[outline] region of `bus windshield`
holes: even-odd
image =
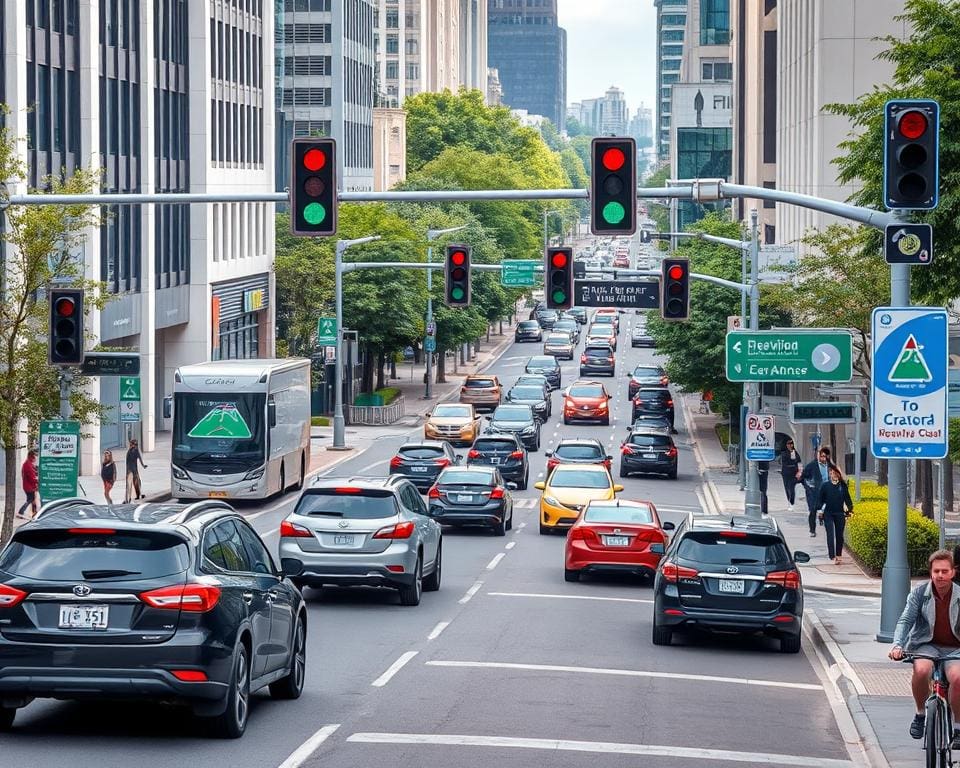
[[[230,394],[226,393],[176,393],[175,398],[173,436],[173,463],[185,470],[203,474],[231,474],[248,471],[262,465],[265,457],[265,393]]]

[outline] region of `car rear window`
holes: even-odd
[[[605,358],[610,356],[612,351],[609,347],[587,347],[585,350],[585,354],[589,357],[603,357]]]
[[[18,533],[0,560],[0,570],[23,577],[42,580],[75,582],[102,579],[113,581],[137,580],[164,577],[184,572],[189,565],[189,552],[185,541],[176,535],[156,532],[71,533],[66,530],[43,530]]]
[[[535,356],[530,358],[527,364],[527,368],[552,368],[559,367],[559,364],[553,356]]]
[[[669,399],[670,394],[668,390],[658,389],[640,389],[638,393],[641,399],[646,400],[660,399],[664,400]]]
[[[534,320],[529,320],[527,321],[523,321],[518,324],[518,328],[524,330],[539,330],[539,323]]]
[[[652,378],[656,377],[658,378],[662,375],[659,368],[647,366],[637,366],[633,372],[633,376],[639,378]]]
[[[559,458],[576,459],[594,459],[603,457],[604,455],[600,447],[591,445],[560,445],[553,454]]]
[[[789,561],[789,556],[785,544],[776,537],[735,532],[739,535],[724,535],[724,532],[691,532],[682,539],[679,545],[677,554],[681,558],[708,565],[729,565],[750,564],[773,565]]]
[[[660,434],[632,434],[629,439],[630,444],[645,447],[668,447],[672,445],[672,440],[669,436]]]
[[[333,488],[310,491],[303,494],[298,502],[294,512],[299,515],[341,517],[348,519],[375,519],[392,517],[398,513],[393,493],[387,490],[363,489],[352,487],[346,487],[342,490]]]
[[[472,447],[476,450],[483,452],[497,451],[501,452],[506,451],[512,451],[517,449],[516,443],[510,440],[496,439],[477,439]]]
[[[552,474],[549,481],[550,487],[565,488],[573,487],[590,488],[610,488],[609,476],[604,472],[558,467]]]
[[[509,397],[513,399],[514,398],[528,400],[543,400],[543,392],[541,388],[537,386],[514,386],[509,392]]]
[[[574,397],[580,397],[599,398],[604,395],[604,390],[602,385],[572,385],[569,390],[569,396]]]
[[[453,469],[447,469],[442,472],[438,478],[437,483],[443,484],[493,485],[493,471]]]
[[[491,388],[496,386],[494,379],[469,378],[465,380],[464,386],[468,388]]]
[[[563,344],[565,345],[570,343],[570,336],[566,333],[559,333],[555,334],[551,334],[547,337],[546,344]]]
[[[408,447],[401,447],[398,452],[402,456],[409,459],[430,459],[440,457],[444,455],[444,451],[441,447],[421,446],[410,446]]]
[[[583,518],[585,522],[634,524],[647,524],[653,522],[652,510],[646,505],[621,505],[591,502],[584,512]]]

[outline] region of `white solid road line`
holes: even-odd
[[[428,642],[429,641],[436,639],[451,622],[448,621],[444,622],[439,622],[430,633],[427,638]]]
[[[433,660],[425,663],[429,666],[471,668],[504,669],[556,672],[662,679],[683,680],[764,687],[781,688],[796,690],[823,691],[823,686],[818,684],[785,682],[780,681],[680,673],[604,668],[498,662],[453,661]]]
[[[463,597],[459,600],[459,604],[464,604],[468,603],[477,592],[481,589],[483,582],[478,580],[469,588]]]
[[[802,768],[854,768],[852,761],[806,756],[748,752],[663,745],[652,745],[610,742],[596,742],[550,739],[444,734],[426,734],[358,732],[348,737],[346,741],[356,743],[461,746],[526,749],[666,757],[746,763],[769,766],[798,766]]]
[[[506,543],[505,549],[508,550],[512,549],[516,546],[516,542],[511,542],[507,544]]]
[[[608,597],[584,595],[549,594],[541,593],[487,592],[488,596],[559,599],[572,600],[585,600],[604,601],[649,604],[654,604],[653,600],[630,598]]]
[[[389,463],[390,459],[385,459],[380,461],[374,462],[361,468],[357,470],[357,474],[364,474],[376,467],[380,465],[384,465]]]
[[[493,557],[491,561],[487,565],[485,569],[489,571],[495,569],[500,562],[505,556],[506,554],[505,552],[501,552]]]
[[[278,768],[299,768],[316,750],[325,741],[340,727],[340,724],[325,725],[321,728],[291,754]]]
[[[418,651],[407,651],[400,656],[383,674],[370,684],[375,687],[382,687],[386,685],[398,671],[417,655]]]

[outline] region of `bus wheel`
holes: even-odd
[[[305,458],[304,454],[301,454],[300,466],[300,470],[299,481],[295,489],[295,490],[299,491],[303,489],[305,482]]]
[[[284,466],[281,466],[280,475],[279,490],[279,494],[282,495],[286,492],[285,470]]]

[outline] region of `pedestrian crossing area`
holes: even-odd
[[[518,499],[514,498],[514,508],[521,509],[532,509],[538,506],[538,498],[524,498]]]

